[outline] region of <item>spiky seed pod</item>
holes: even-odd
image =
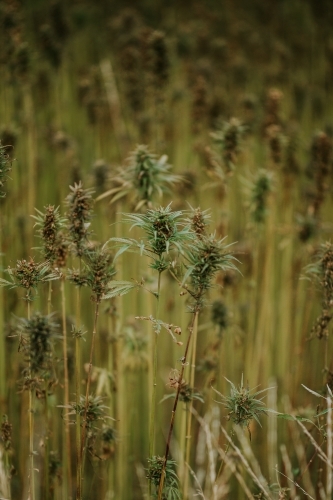
[[[90,219],[91,219],[93,202],[92,195],[94,191],[91,189],[84,189],[80,180],[79,184],[75,183],[74,186],[70,186],[71,193],[67,196],[66,201],[68,208],[68,213],[67,211],[69,237],[75,252],[77,256],[82,257],[86,250],[86,244],[89,233]]]
[[[22,349],[26,356],[29,363],[29,368],[32,376],[40,375],[45,376],[51,371],[52,363],[53,343],[55,339],[59,337],[57,331],[58,325],[52,321],[52,316],[43,316],[38,313],[31,317],[31,319],[20,319],[19,332],[23,338]]]
[[[7,147],[6,146],[2,146],[0,141],[0,198],[4,198],[6,196],[6,192],[3,189],[4,186],[8,178],[8,173],[11,169],[11,161],[9,156],[6,151]]]

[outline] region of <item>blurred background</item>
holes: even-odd
[[[332,236],[333,192],[333,5],[330,0],[174,1],[87,1],[0,0],[0,141],[13,165],[0,204],[2,278],[8,279],[4,269],[15,266],[17,259],[41,258],[33,215],[53,204],[66,216],[65,199],[75,182],[94,190],[95,201],[91,240],[104,242],[112,237],[143,237],[122,223],[120,212],[135,212],[140,201],[134,191],[113,201],[114,190],[142,144],[155,160],[166,154],[173,173],[182,176],[168,194],[148,200],[154,208],[172,202],[172,210],[188,210],[192,207],[211,211],[210,232],[230,243],[240,271],[220,274],[199,319],[195,387],[206,402],[194,401],[194,406],[209,424],[219,422],[228,427],[225,408],[215,405],[210,383],[225,395],[231,390],[224,376],[239,386],[242,375],[251,388],[277,387],[265,403],[276,410],[313,416],[320,401],[301,387],[301,383],[324,395],[333,384],[332,343],[330,325],[333,301],[325,294],[320,265],[314,272],[318,282],[305,279],[310,263],[321,262]],[[91,389],[102,397],[114,424],[114,434],[106,444],[96,433],[94,450],[87,459],[84,498],[145,499],[148,442],[147,343],[152,328],[133,317],[151,314],[151,301],[140,291],[102,305],[94,364],[97,368]],[[16,317],[26,315],[22,292],[2,287],[0,299],[0,404],[13,428],[11,451],[6,454],[11,473],[11,499],[27,498],[27,397],[18,388],[24,363],[15,331]],[[296,432],[296,423],[261,418],[263,427],[253,425],[251,446],[270,485],[276,482],[275,465],[282,462],[280,445],[287,444],[293,477],[313,496],[320,499],[321,463],[310,443]],[[55,460],[46,497],[41,473],[37,474],[35,498],[71,498],[63,462],[63,355],[60,341],[53,349],[57,383],[50,396],[51,414],[46,430],[41,401],[36,408],[36,450],[43,457],[43,440],[48,439]],[[161,282],[162,320],[181,326],[185,338],[188,320],[185,297],[180,297],[177,284],[166,274]],[[177,366],[183,350],[161,333],[158,363],[158,402],[168,392],[169,370]],[[199,426],[195,421],[192,432],[191,465],[208,499],[213,486],[205,476],[210,462]],[[116,279],[144,280],[154,288],[157,284],[144,257],[123,254]],[[70,397],[74,399],[74,344],[70,332],[75,313],[74,286],[66,284]],[[157,454],[163,456],[172,403],[168,400],[157,406]],[[84,330],[91,332],[94,316],[89,291],[82,290]],[[218,498],[244,498],[236,479],[225,478],[225,488]],[[176,422],[172,456],[180,462],[181,414]],[[46,313],[47,285],[42,285],[33,309]],[[52,311],[61,311],[60,287],[55,281]],[[90,333],[82,348],[82,372],[88,359]],[[71,477],[75,478],[75,448],[73,444]],[[188,498],[193,498],[196,490],[191,478]],[[218,430],[216,435],[221,447],[226,445]],[[259,494],[250,480],[252,495]],[[137,211],[145,212],[146,202]]]

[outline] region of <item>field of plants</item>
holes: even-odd
[[[165,1],[98,0],[0,0],[0,500],[142,500],[303,499],[333,500],[333,241],[333,5],[331,0],[220,0]]]

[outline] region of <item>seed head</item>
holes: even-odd
[[[68,196],[66,200],[68,207],[68,211],[67,215],[68,219],[68,225],[69,237],[77,256],[81,257],[86,252],[86,244],[89,233],[88,228],[89,230],[93,202],[92,198],[93,190],[89,189],[83,189],[82,183],[80,182],[70,186],[71,193]]]

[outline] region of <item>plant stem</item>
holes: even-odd
[[[62,309],[62,323],[63,345],[64,374],[64,405],[67,409],[69,405],[69,381],[68,368],[67,345],[67,336],[66,313],[65,279],[66,278],[62,277],[60,286]],[[63,482],[63,493],[64,497],[71,498],[72,494],[71,473],[71,450],[70,437],[69,422],[68,418],[65,418],[65,431],[63,437],[63,463],[66,474],[66,478]]]
[[[198,305],[196,305],[193,314],[189,327],[188,326],[189,332],[184,355],[182,359],[182,365],[178,381],[177,390],[175,399],[172,411],[170,424],[165,453],[161,474],[158,492],[158,500],[162,500],[162,496],[165,477],[165,472],[170,449],[170,445],[174,424],[175,416],[178,404],[179,396],[182,384],[181,384],[183,377],[184,371],[187,361],[187,359],[190,343],[199,311]]]
[[[193,390],[194,387],[195,375],[196,347],[197,347],[198,320],[198,314],[197,314],[194,322],[193,333],[192,357],[191,361],[190,370],[190,386]],[[190,400],[188,411],[186,431],[185,450],[185,463],[189,464],[190,460],[191,440],[192,409],[193,405],[193,399]],[[184,499],[186,499],[188,495],[189,478],[189,474],[187,473],[184,478]]]
[[[33,409],[34,402],[34,398],[33,389],[30,389],[29,392],[29,470],[29,480],[30,500],[35,500],[35,493],[34,470],[34,407]],[[31,306],[29,296],[27,299],[27,317],[29,321],[31,317]],[[29,368],[30,378],[32,378],[31,365]]]
[[[80,327],[80,287],[77,287],[76,302],[76,324],[75,351],[75,360],[76,382],[76,407],[78,411],[80,405],[81,365],[81,340],[78,334],[78,331]],[[82,500],[82,466],[81,443],[81,428],[80,415],[77,410],[76,417],[76,442],[77,462],[77,466],[76,475],[77,483],[76,500]]]
[[[149,442],[149,457],[152,457],[154,455],[155,443],[155,425],[156,403],[156,398],[157,376],[157,357],[158,349],[157,351],[158,341],[158,335],[156,331],[153,331],[153,378],[152,397],[150,417]],[[161,272],[159,272],[158,275],[157,301],[156,308],[156,320],[158,320],[160,301],[160,290],[161,276]],[[149,499],[151,496],[151,481],[149,481]]]
[[[98,300],[96,303],[95,310],[94,323],[91,343],[90,354],[86,391],[85,405],[84,414],[83,426],[81,440],[81,451],[82,469],[84,469],[85,453],[85,446],[87,426],[87,415],[89,400],[89,394],[91,381],[92,367],[93,356],[96,336],[97,328],[97,324],[99,313],[99,306],[100,302]]]

